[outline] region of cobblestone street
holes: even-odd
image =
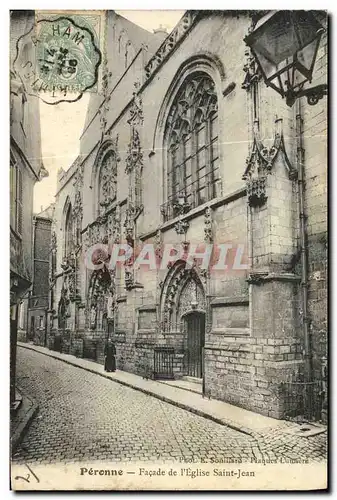
[[[159,461],[171,462],[192,460],[196,462],[220,462],[230,458],[250,461],[254,459],[298,458],[318,460],[324,457],[326,450],[326,434],[310,438],[292,437],[275,430],[266,434],[258,441],[252,437],[213,422],[127,387],[115,383],[100,376],[75,367],[33,351],[18,347],[17,385],[39,403],[39,411],[13,458],[15,463],[52,463],[61,461],[67,463],[85,460],[132,461]]]

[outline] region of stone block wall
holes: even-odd
[[[74,356],[82,358],[83,356],[83,351],[84,343],[83,339],[79,338],[74,338],[70,347],[70,354]]]
[[[328,234],[328,186],[327,182],[328,170],[328,131],[327,98],[323,98],[314,106],[309,106],[302,98],[303,138],[303,143],[305,159],[305,203],[308,255],[308,299],[311,341],[313,354],[313,368],[315,378],[320,379],[322,375],[323,358],[327,357],[328,333],[328,262],[327,258]],[[328,73],[328,33],[324,32],[316,60],[313,84],[327,83]],[[321,19],[322,24],[326,27],[327,21],[327,16],[322,14]]]
[[[302,369],[302,348],[299,342],[291,338],[273,339],[232,337],[213,342],[212,348],[209,343],[205,351],[205,391],[207,395],[275,418],[284,418],[288,409],[285,398],[282,399],[282,382],[297,380]]]

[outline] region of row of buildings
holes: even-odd
[[[265,84],[255,58],[243,40],[267,12],[239,11],[187,11],[169,35],[160,29],[151,34],[112,11],[107,11],[102,92],[91,96],[77,160],[67,169],[59,172],[51,230],[49,261],[49,305],[44,344],[53,349],[103,362],[105,341],[110,336],[117,347],[117,369],[159,377],[186,378],[200,384],[205,395],[278,418],[308,413],[310,418],[321,418],[327,349],[327,102],[325,97],[314,104],[303,96],[291,104]],[[105,262],[96,269],[89,268],[85,256],[93,245],[105,244],[109,255],[115,243],[126,243],[135,249],[152,243],[159,257],[168,243],[189,250],[196,244],[231,245],[233,249],[244,248],[243,269],[203,269],[198,258],[190,268],[182,258],[162,269],[135,268],[128,262],[111,270]],[[327,13],[318,11],[312,14],[321,28],[312,84],[324,85],[327,79]]]
[[[24,83],[14,68],[14,62],[17,57],[17,41],[22,34],[29,32],[34,25],[35,20],[34,11],[21,11],[17,10],[11,12],[10,49],[10,196],[10,365],[11,371],[10,376],[11,384],[10,397],[12,408],[16,403],[15,383],[16,361],[16,346],[19,326],[26,327],[25,313],[28,309],[28,296],[32,288],[33,277],[36,272],[36,260],[33,254],[34,228],[33,221],[33,192],[35,183],[43,179],[48,173],[43,165],[41,153],[41,143],[39,101],[27,93]],[[27,47],[23,52],[24,56],[19,63],[24,66],[29,59],[31,47]],[[49,248],[45,258],[49,268]],[[48,301],[48,287],[45,294]],[[40,232],[38,228],[36,235]],[[49,237],[47,243],[49,247]]]

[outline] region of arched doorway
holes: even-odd
[[[178,261],[170,270],[163,285],[161,297],[161,326],[163,334],[170,334],[170,346],[174,348],[177,355],[177,359],[179,363],[179,373],[177,369],[178,377],[191,377],[197,380],[190,381],[200,383],[204,376],[203,352],[205,343],[206,311],[205,280],[200,275],[195,265],[193,268],[186,267],[186,261]]]
[[[111,274],[111,273],[105,265],[102,269],[96,270],[92,273],[89,284],[88,291],[87,316],[87,320],[89,328],[98,332],[103,333],[107,336],[109,329],[109,325],[111,321],[111,315],[113,315],[113,307],[110,305],[113,303],[114,285]]]
[[[187,376],[198,378],[203,378],[203,350],[205,342],[205,313],[198,311],[191,311],[184,316],[185,329],[186,335],[186,372]]]

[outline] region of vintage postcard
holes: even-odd
[[[85,10],[11,10],[10,15],[10,211],[11,489],[18,490],[323,490],[327,488],[327,425],[328,421],[327,218],[328,12],[319,10],[245,10],[127,11]]]

